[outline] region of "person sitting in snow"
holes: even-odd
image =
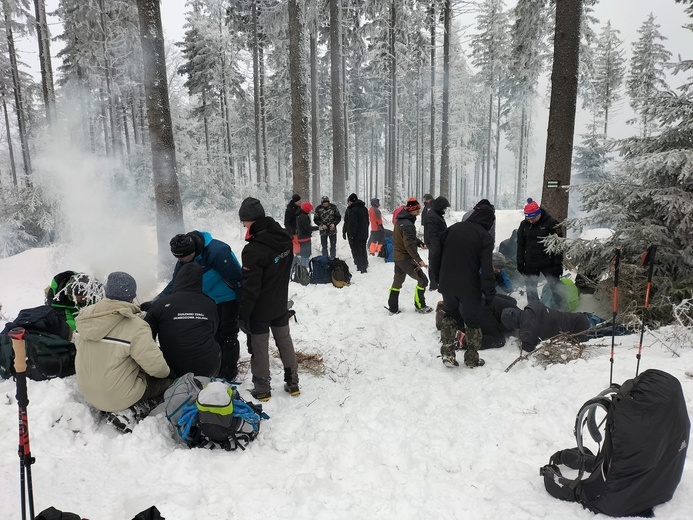
[[[158,338],[160,347],[166,361],[174,373],[181,375],[190,372],[200,376],[214,377],[218,375],[221,363],[221,349],[215,338],[218,322],[217,310],[214,301],[203,293],[203,269],[200,265],[190,262],[182,266],[175,280],[172,294],[160,298],[153,302],[144,319],[151,326],[153,339]]]
[[[98,410],[107,413],[108,422],[124,433],[130,432],[133,423],[146,416],[159,403],[163,401],[163,394],[172,382],[173,375],[151,333],[151,329],[145,321],[139,317],[139,306],[132,302],[136,296],[136,282],[128,273],[114,272],[108,275],[105,287],[105,299],[84,308],[76,318],[77,332],[75,336],[76,354],[75,367],[78,388],[88,403]]]
[[[238,310],[238,301],[242,285],[241,267],[235,255],[228,244],[213,238],[210,233],[195,230],[186,234],[179,234],[173,237],[170,242],[171,253],[178,261],[174,269],[172,279],[165,288],[155,299],[171,294],[178,274],[185,263],[193,262],[203,267],[203,292],[217,304],[218,326],[215,339],[221,348],[222,360],[219,376],[228,380],[235,380],[238,372],[237,364],[240,355],[237,324]],[[147,310],[152,303],[147,301],[147,306],[142,305],[142,310]]]
[[[53,308],[56,313],[67,323],[71,331],[75,331],[75,318],[81,309],[100,300],[104,297],[102,284],[96,279],[84,273],[69,270],[56,274],[52,279],[49,287],[45,289],[45,304]]]
[[[501,320],[508,331],[520,330],[518,333],[522,349],[527,352],[532,352],[541,341],[554,337],[561,333],[572,334],[579,334],[578,339],[582,341],[592,338],[612,335],[612,328],[609,323],[598,329],[585,334],[581,334],[601,323],[606,321],[593,313],[575,312],[566,312],[546,307],[541,302],[531,302],[522,310],[518,308],[507,308],[502,311]],[[616,335],[623,335],[633,332],[622,325],[616,325]]]

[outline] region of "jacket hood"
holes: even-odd
[[[410,212],[405,209],[403,209],[398,213],[397,217],[397,221],[398,220],[404,219],[409,220],[414,223],[416,222],[416,216],[412,215]]]
[[[350,206],[351,208],[360,206],[365,207],[365,204],[363,200],[357,199],[357,200],[352,202]]]
[[[76,319],[76,323],[78,334],[88,340],[95,341],[100,341],[110,333],[122,320],[135,318],[139,312],[139,306],[133,303],[110,299],[106,298],[95,304],[82,309]]]
[[[495,209],[492,205],[482,204],[477,204],[473,212],[467,220],[469,221],[478,223],[484,227],[487,231],[491,229],[495,221]]]
[[[436,211],[442,215],[449,206],[450,208],[450,204],[447,198],[442,196],[439,196],[431,202],[431,209]]]
[[[282,227],[271,217],[264,217],[254,222],[248,230],[249,234],[247,241],[255,241],[263,244],[275,251],[281,252],[291,247],[292,239]]]
[[[200,293],[202,293],[203,281],[203,267],[196,263],[192,262],[187,262],[179,270],[175,278],[172,292],[186,291]]]

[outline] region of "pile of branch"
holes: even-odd
[[[326,369],[322,355],[318,354],[311,354],[300,351],[297,351],[296,354],[298,365],[304,371],[316,376],[322,376],[326,373]],[[250,370],[250,358],[239,360],[238,365],[239,374],[247,374]],[[273,354],[273,358],[280,359],[279,353],[275,350]]]
[[[543,342],[533,351],[529,353],[521,352],[520,356],[504,370],[507,372],[520,361],[533,359],[536,364],[545,368],[551,365],[560,364],[567,364],[578,359],[588,359],[591,355],[596,346],[594,345],[587,345],[581,341],[582,334],[588,334],[589,330],[584,333],[576,334],[561,333]]]

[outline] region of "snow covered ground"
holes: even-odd
[[[577,504],[560,502],[547,494],[538,470],[556,450],[574,446],[572,431],[577,409],[609,384],[610,339],[597,341],[591,358],[546,368],[524,361],[503,372],[518,356],[517,339],[511,339],[504,348],[481,353],[487,365],[476,369],[448,369],[438,359],[439,339],[432,315],[415,314],[413,304],[414,281],[407,279],[400,300],[402,314],[391,317],[384,308],[394,266],[372,257],[368,274],[355,273],[351,287],[289,285],[299,322],[291,324],[296,350],[323,355],[326,373],[322,377],[301,372],[301,395],[295,399],[282,392],[281,363],[274,359],[273,397],[264,407],[272,419],[263,423],[261,433],[245,452],[190,450],[172,440],[164,417],[148,417],[130,435],[122,435],[101,422],[80,396],[74,378],[29,383],[29,417],[36,512],[52,505],[94,520],[125,520],[154,504],[168,520],[261,518],[278,519],[591,519],[595,516]],[[114,269],[133,272],[140,286],[140,302],[155,294],[152,231],[134,230],[130,233],[101,232],[110,242],[98,248],[99,258],[75,246],[31,250],[0,261],[0,324],[16,316],[20,309],[42,304],[44,288],[55,273],[69,268],[88,271],[102,278]],[[17,411],[14,381],[0,381],[0,518],[19,519],[19,484],[17,448]],[[683,374],[693,368],[693,346],[679,346],[671,328],[646,333],[640,371],[659,367],[680,379],[693,418],[693,381]],[[658,519],[689,519],[693,510],[693,451],[689,450],[687,467],[673,500],[654,509]],[[614,382],[621,382],[635,375],[638,336],[616,338]],[[233,215],[205,228],[231,244],[238,257],[242,248],[241,228]],[[498,212],[497,242],[507,237],[522,217],[519,211]],[[337,253],[353,267],[346,243],[339,238]],[[241,393],[250,387],[250,374],[245,373]],[[441,297],[435,292],[427,298],[432,306]],[[319,238],[314,238],[314,253],[318,252]],[[452,214],[450,224],[462,215]]]

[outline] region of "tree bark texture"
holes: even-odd
[[[317,50],[317,41],[316,37],[317,27],[314,22],[310,37],[311,84],[311,142],[312,166],[311,170],[312,176],[312,198],[316,203],[319,199],[321,189],[320,180],[319,134],[318,94]]]
[[[309,148],[307,106],[307,87],[305,79],[305,52],[303,10],[303,0],[289,0],[288,6],[289,14],[289,71],[291,87],[291,118],[292,140],[293,192],[309,196],[310,192]],[[313,200],[314,204],[317,205],[317,201]]]
[[[440,190],[439,195],[450,199],[450,175],[449,152],[449,100],[450,56],[451,20],[452,16],[451,7],[451,0],[446,0],[444,6],[444,34],[443,57],[444,66],[443,89],[442,122],[441,149]]]
[[[436,2],[439,0],[431,0],[430,15],[430,113],[430,159],[429,182],[428,193],[433,194],[436,192],[435,187],[435,138],[436,110],[435,103],[436,97],[435,93],[436,81],[436,24],[437,20],[436,11]]]
[[[569,196],[566,186],[570,185],[578,80],[580,29],[583,0],[556,0],[556,19],[553,66],[551,78],[551,94],[544,175],[544,182],[541,205],[559,222],[567,219]]]
[[[50,51],[50,38],[46,16],[45,0],[34,0],[35,13],[41,77],[42,83],[42,90],[46,114],[46,119],[49,126],[54,122],[56,117],[55,110],[55,96],[52,65]]]
[[[332,119],[333,155],[333,193],[336,200],[344,203],[346,198],[345,189],[345,145],[343,113],[343,83],[341,77],[342,30],[341,25],[341,0],[330,0],[330,52]]]
[[[157,237],[159,256],[159,277],[170,274],[170,263],[165,260],[170,258],[169,249],[169,242],[172,236],[184,230],[184,225],[177,173],[176,156],[167,86],[165,53],[159,0],[137,0],[140,34],[143,57],[144,83],[152,158],[153,181],[156,206]]]

